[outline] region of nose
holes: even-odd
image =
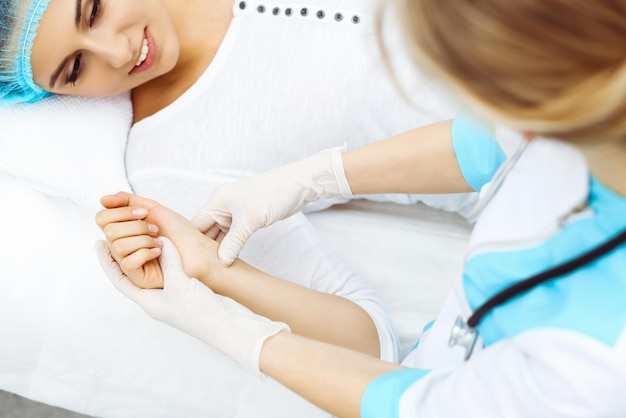
[[[85,49],[98,57],[110,65],[115,68],[121,68],[127,65],[133,58],[133,53],[129,38],[122,33],[91,33],[85,40]]]

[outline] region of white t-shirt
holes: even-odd
[[[410,102],[398,90],[379,48],[375,19],[377,2],[372,0],[295,3],[280,0],[272,3],[236,1],[233,6],[234,18],[212,63],[196,83],[171,105],[135,125],[130,134],[127,159],[129,180],[137,190],[148,182],[154,187],[166,187],[168,194],[179,187],[167,184],[168,178],[186,176],[217,184],[256,174],[311,155],[318,151],[346,143],[351,148],[387,138],[422,125],[453,117],[457,107],[437,84],[419,73],[406,56],[396,22],[388,14],[384,30],[388,55]],[[398,195],[381,197],[403,203],[421,200],[431,205],[462,212],[474,202],[470,195],[416,196]],[[190,197],[194,202],[185,202],[186,214],[191,215],[208,193],[201,198]]]

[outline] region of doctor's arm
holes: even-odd
[[[453,121],[444,121],[419,128],[389,139],[348,151],[341,147],[326,150],[304,159],[251,178],[218,187],[211,197],[194,217],[192,221],[201,231],[205,232],[218,226],[226,235],[220,244],[219,257],[224,264],[229,265],[239,253],[250,236],[256,231],[288,217],[301,210],[306,204],[317,200],[338,197],[351,197],[356,194],[401,193],[419,194],[468,192],[473,190],[467,183],[459,166],[452,138]]]
[[[361,417],[361,404],[365,390],[375,379],[387,373],[398,370],[408,370],[398,364],[386,362],[354,351],[312,340],[286,332],[281,332],[265,340],[260,355],[259,363],[261,371],[302,396],[314,404],[338,417]]]
[[[449,120],[421,127],[386,140],[377,142],[342,153],[343,168],[352,193],[356,195],[391,193],[416,194],[458,193],[474,191],[465,180],[458,163],[451,135],[453,122]]]
[[[537,417],[566,418],[574,416],[622,416],[626,408],[626,401],[618,394],[624,381],[624,374],[615,367],[616,352],[610,348],[591,344],[584,336],[569,332],[553,333],[538,330],[514,339],[504,340],[480,352],[468,361],[456,366],[430,370],[406,368],[365,357],[350,351],[328,346],[285,333],[276,334],[265,341],[260,356],[260,370],[322,408],[340,417],[384,418],[411,417]]]

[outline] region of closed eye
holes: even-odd
[[[71,84],[72,86],[75,85],[80,75],[82,68],[82,62],[83,58],[82,53],[76,56],[70,73],[67,79],[67,83]],[[92,27],[98,18],[101,12],[101,0],[93,0],[92,7],[89,19],[89,26]]]
[[[93,3],[91,12],[89,20],[89,26],[92,27],[99,16],[100,15],[101,7],[101,0],[94,0]]]
[[[78,54],[74,60],[74,63],[70,74],[68,78],[67,77],[67,82],[73,85],[75,85],[75,84],[78,79],[80,72],[81,68],[82,54]]]

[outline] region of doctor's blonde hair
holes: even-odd
[[[412,48],[411,53],[416,61],[456,87],[463,98],[483,112],[519,130],[532,132],[542,136],[571,141],[603,138],[626,139],[626,0],[399,0],[402,11],[401,17]]]

